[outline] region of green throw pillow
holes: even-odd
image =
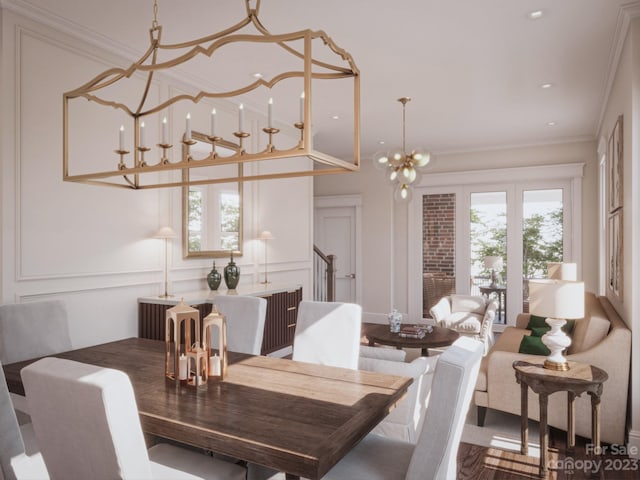
[[[534,327],[530,328],[531,332],[531,336],[536,337],[541,337],[550,330],[550,329],[549,325],[545,327]]]
[[[519,353],[529,354],[534,355],[543,355],[547,356],[550,354],[550,350],[543,344],[541,338],[536,336],[531,336],[525,335],[522,339],[519,348]]]
[[[541,337],[545,333],[550,330],[549,326],[546,322],[546,318],[534,315],[531,315],[526,329],[531,330],[533,336]],[[574,328],[575,320],[567,320],[565,324],[561,329],[568,335],[570,335]]]

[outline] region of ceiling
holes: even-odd
[[[413,97],[406,110],[406,148],[423,145],[435,154],[589,139],[595,138],[610,84],[622,20],[621,6],[640,4],[626,0],[404,0],[399,2],[376,0],[262,0],[259,19],[273,33],[284,33],[308,28],[324,30],[338,44],[352,55],[361,73],[361,157],[368,158],[376,151],[402,144],[402,107],[396,100],[403,96]],[[54,23],[64,22],[69,29],[92,37],[134,60],[148,48],[148,30],[153,18],[153,0],[3,0],[5,4],[21,5]],[[159,0],[158,22],[162,25],[164,43],[185,41],[226,28],[245,17],[244,0]],[[348,156],[352,143],[352,129],[323,111],[322,118],[313,115],[317,149],[323,150],[323,143],[339,154]],[[207,73],[196,69],[191,74],[215,83]],[[529,12],[542,11],[542,18],[530,19]]]

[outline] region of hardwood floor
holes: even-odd
[[[566,447],[566,432],[551,428],[549,440],[550,447],[548,456],[551,468],[547,478],[551,480],[559,480],[570,479],[574,480],[593,479],[629,480],[634,479],[640,479],[640,459],[631,458],[627,455],[621,455],[621,447],[616,447],[615,455],[607,452],[592,459],[587,456],[585,448],[588,440],[580,437],[576,438],[576,448],[574,454],[568,454]],[[538,478],[539,457],[525,456],[514,452],[461,443],[458,454],[458,480],[518,480]],[[600,462],[600,472],[593,472],[593,461]],[[612,446],[604,445],[608,451],[612,450]]]

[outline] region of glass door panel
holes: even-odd
[[[547,262],[563,262],[563,189],[545,189],[543,190],[523,190],[522,219],[523,279],[523,312],[529,312],[529,303],[528,280],[538,278],[547,278]]]
[[[506,285],[502,279],[506,279],[507,263],[507,194],[504,190],[495,192],[474,192],[470,194],[470,291],[472,295],[481,295],[494,297],[498,299],[499,309],[496,316],[495,323],[506,323]]]

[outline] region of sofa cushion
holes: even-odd
[[[481,325],[483,314],[479,314],[468,312],[456,312],[448,316],[441,325],[465,334],[476,334],[480,333]]]
[[[541,337],[530,335],[532,336],[524,336],[521,341],[518,352],[525,354],[538,355],[542,355],[546,356],[550,354],[550,350],[543,344]]]
[[[480,296],[464,295],[451,295],[452,313],[461,312],[469,312],[481,315],[484,315],[486,307],[486,303],[484,297]]]
[[[599,301],[593,294],[585,294],[585,318],[576,321],[572,337],[572,343],[568,350],[568,354],[573,354],[587,350],[599,343],[607,336],[610,326],[610,322]]]

